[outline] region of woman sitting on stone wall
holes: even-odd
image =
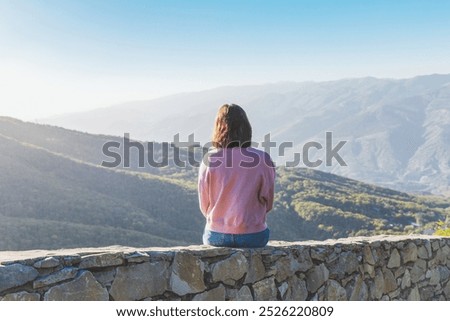
[[[273,206],[275,171],[273,163],[269,155],[262,151],[251,147],[252,129],[245,112],[240,106],[232,104],[225,104],[219,110],[216,117],[212,140],[213,148],[205,156],[199,170],[198,188],[200,208],[206,219],[206,225],[203,237],[204,244],[216,246],[231,247],[264,247],[269,239],[269,229],[266,223],[266,216]]]

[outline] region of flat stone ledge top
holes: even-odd
[[[251,249],[221,248],[203,245],[197,245],[174,247],[160,247],[138,248],[115,245],[107,247],[62,249],[54,250],[37,250],[15,251],[0,251],[0,264],[5,263],[10,264],[14,262],[50,257],[60,257],[81,256],[106,253],[120,253],[129,254],[137,252],[146,252],[165,253],[183,251],[202,252],[207,256],[208,252],[212,252],[216,255],[227,254],[231,251],[247,251]],[[360,237],[353,237],[337,239],[330,239],[322,241],[301,241],[297,242],[277,241],[270,241],[268,245],[263,249],[258,249],[262,251],[280,248],[286,248],[300,246],[329,246],[341,244],[369,244],[377,242],[399,242],[413,240],[423,240],[450,239],[450,237],[445,237],[425,235],[378,235],[380,236]]]

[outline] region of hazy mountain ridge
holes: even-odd
[[[349,142],[339,152],[349,166],[319,167],[319,169],[357,179],[407,191],[448,194],[450,182],[450,75],[430,75],[406,79],[377,79],[372,77],[324,82],[280,83],[257,86],[225,87],[201,92],[181,94],[154,100],[137,102],[44,120],[49,123],[94,133],[121,135],[128,131],[134,139],[161,141],[172,141],[175,134],[179,133],[181,139],[187,140],[188,134],[195,133],[195,139],[203,143],[209,141],[215,114],[219,106],[227,102],[234,102],[242,105],[247,111],[254,130],[254,140],[260,142],[265,134],[271,133],[271,139],[277,142],[293,142],[295,147],[282,158],[273,148],[271,156],[280,163],[293,159],[292,153],[300,151],[304,143],[310,141],[323,142],[327,131],[333,132],[333,141],[345,140]],[[324,157],[320,152],[314,157]]]
[[[22,122],[13,118],[0,117],[0,250],[96,246],[119,244],[133,246],[168,246],[200,243],[204,220],[199,210],[196,188],[196,168],[180,169],[172,165],[159,169],[133,167],[129,168],[109,169],[101,167],[101,147],[105,141],[119,141],[120,137],[93,135],[54,127]],[[382,233],[405,233],[422,230],[433,225],[437,220],[445,219],[450,202],[441,198],[421,198],[318,171],[306,169],[289,169],[277,168],[275,208],[268,217],[273,239],[285,240],[320,239],[353,235],[368,235]],[[412,222],[418,222],[420,227],[413,226]]]

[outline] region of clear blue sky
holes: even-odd
[[[283,1],[243,0],[236,1],[108,0],[69,1],[59,0],[0,0],[0,114],[30,119],[61,113],[106,106],[130,100],[148,99],[172,93],[205,89],[225,85],[258,84],[281,81],[330,80],[344,78],[370,76],[396,78],[404,78],[422,74],[450,73],[450,1],[431,0],[415,1],[392,0],[388,1],[312,0]]]

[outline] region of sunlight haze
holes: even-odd
[[[418,75],[450,73],[450,21],[448,17],[450,6],[449,1],[382,1],[372,2],[350,1],[185,1],[28,1],[0,0],[0,114],[27,120],[43,118],[53,115],[87,110],[135,100],[149,99],[180,92],[197,91],[221,86],[271,83],[283,81],[318,81],[371,76],[383,78],[406,78]]]

